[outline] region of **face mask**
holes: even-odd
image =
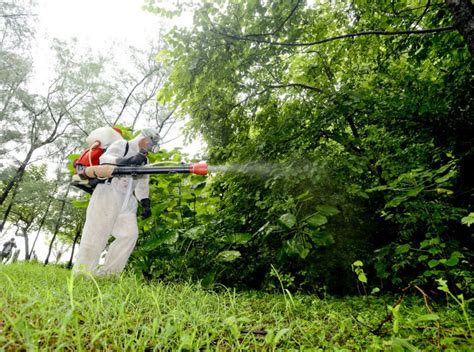
[[[156,140],[152,139],[154,138],[146,137],[147,140],[146,145],[145,147],[141,148],[140,152],[144,154],[149,153],[147,152],[157,153],[159,150],[159,145]]]
[[[159,146],[160,138],[158,132],[155,130],[150,128],[146,128],[141,131],[141,135],[148,140],[147,141],[146,145],[147,144],[143,152],[144,153],[150,152],[155,153],[159,151]]]

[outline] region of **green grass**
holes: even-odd
[[[387,317],[386,303],[393,305],[396,299],[392,297],[378,298],[355,297],[340,299],[331,298],[323,299],[308,295],[268,294],[257,292],[237,292],[231,289],[220,288],[216,291],[205,290],[196,284],[145,283],[141,279],[126,275],[113,279],[74,278],[68,270],[52,266],[19,263],[0,267],[0,350],[10,351],[27,350],[60,350],[89,351],[93,350],[134,351],[215,350],[223,351],[246,350],[332,350],[340,351],[393,350],[437,350],[437,345],[446,350],[467,351],[473,347],[473,341],[469,338],[465,319],[455,306],[432,307],[433,313],[429,314],[421,298],[415,297],[405,298],[392,322],[385,323],[377,335],[371,332]]]

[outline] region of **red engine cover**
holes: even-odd
[[[74,161],[74,166],[80,165],[88,167],[89,166],[99,165],[99,160],[100,156],[104,153],[104,149],[100,148],[96,148],[86,149],[77,160]]]

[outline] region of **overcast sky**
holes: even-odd
[[[95,49],[99,49],[110,41],[114,39],[136,45],[145,45],[152,32],[159,22],[158,16],[141,10],[143,0],[39,0],[38,7],[38,13],[40,21],[40,29],[45,31],[52,36],[65,39],[75,36]]]
[[[79,47],[85,51],[89,48],[96,52],[111,52],[120,62],[121,49],[131,45],[144,49],[156,34],[159,27],[164,26],[159,16],[142,10],[143,0],[38,0],[37,13],[38,17],[35,63],[38,82],[45,82],[49,73],[52,54],[50,50],[53,37],[63,40],[70,40],[77,37]],[[126,64],[122,58],[122,64]]]
[[[32,85],[42,92],[48,84],[48,77],[51,73],[52,53],[50,49],[53,37],[67,41],[77,37],[79,47],[85,51],[89,48],[96,52],[100,51],[111,53],[116,61],[121,65],[126,66],[128,57],[124,55],[128,46],[133,46],[145,49],[149,46],[152,39],[157,37],[158,29],[172,25],[187,26],[192,20],[190,12],[167,23],[157,15],[143,10],[144,0],[38,0],[37,13],[38,17],[37,34],[37,43],[34,56],[36,77]],[[180,134],[181,124],[165,138],[174,140],[165,146],[166,148],[175,147],[183,147],[183,139],[173,139]],[[202,142],[196,141],[190,145],[184,146],[183,151],[191,155],[200,151]]]

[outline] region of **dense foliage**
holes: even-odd
[[[201,179],[160,178],[154,186],[154,218],[142,224],[145,234],[135,255],[137,267],[153,277],[191,277],[213,282],[259,288],[279,287],[275,272],[287,288],[346,293],[356,289],[357,276],[352,271],[355,260],[364,262],[364,281],[372,287],[401,288],[411,284],[435,285],[435,278],[447,278],[450,285],[472,292],[472,228],[467,227],[472,221],[474,177],[470,166],[474,160],[472,137],[474,133],[472,59],[461,35],[453,29],[410,35],[361,35],[339,40],[319,41],[348,33],[375,31],[383,32],[442,28],[452,24],[451,15],[443,2],[435,1],[422,6],[417,0],[386,3],[359,1],[323,4],[299,1],[236,1],[205,1],[195,7],[193,27],[172,30],[167,37],[170,49],[159,53],[158,59],[172,67],[170,77],[157,98],[163,103],[175,104],[180,114],[190,116],[190,132],[202,134],[209,147],[209,162],[226,171],[213,175],[203,193]],[[171,15],[151,0],[148,8],[162,14]]]

